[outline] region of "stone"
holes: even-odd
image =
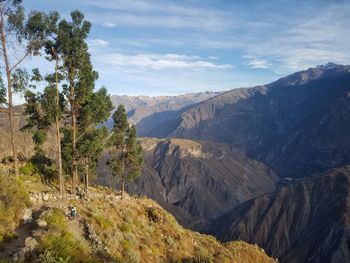
[[[44,220],[40,219],[39,218],[36,222],[39,227],[42,228],[48,227],[47,226],[47,222]]]
[[[38,243],[36,239],[32,237],[27,237],[25,240],[25,246],[24,253],[26,253],[30,251],[32,251],[37,247]]]
[[[35,230],[34,232],[33,230],[32,236],[35,237],[41,237],[43,235],[43,231],[41,230]]]
[[[49,200],[49,196],[50,195],[47,194],[43,195],[42,199],[45,201],[48,201]]]
[[[30,223],[32,220],[32,209],[30,208],[26,208],[24,211],[22,218],[23,222],[26,223]]]

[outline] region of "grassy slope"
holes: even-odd
[[[64,216],[62,208],[74,203],[78,210],[80,220],[85,220],[92,225],[96,233],[108,250],[113,262],[250,262],[274,262],[257,246],[238,241],[221,244],[214,237],[200,234],[183,228],[176,221],[173,216],[168,213],[152,200],[145,198],[128,198],[123,200],[115,199],[108,201],[103,198],[95,198],[88,201],[51,201],[33,204],[34,211],[46,207],[50,212],[45,218],[48,223],[48,229],[39,241],[38,252],[41,256],[41,262],[45,257],[66,260],[70,262],[103,262],[103,255],[92,248],[93,246],[76,231],[71,226],[72,222]],[[24,185],[32,194],[44,191],[53,191],[53,189],[40,184],[40,180],[36,177],[24,176],[22,180]],[[92,193],[98,193],[104,196],[109,195],[113,191],[99,187],[91,189]]]

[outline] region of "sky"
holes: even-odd
[[[142,95],[173,95],[205,91],[220,91],[269,83],[288,74],[332,61],[341,64],[350,64],[350,1],[334,0],[306,0],[302,1],[284,0],[247,0],[241,1],[225,0],[60,0],[23,0],[26,11],[35,9],[44,11],[57,10],[68,20],[71,10],[79,9],[85,14],[85,18],[93,24],[88,42],[94,67],[99,73],[97,87],[106,86],[111,94]],[[43,65],[50,69],[50,63],[33,58],[29,63]]]

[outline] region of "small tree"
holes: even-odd
[[[114,124],[110,140],[110,144],[112,145],[111,158],[107,162],[107,164],[110,168],[112,170],[113,176],[121,178],[121,194],[123,199],[125,188],[125,183],[134,179],[140,175],[141,173],[143,162],[142,152],[142,148],[137,138],[135,126],[130,127],[128,122],[126,113],[124,105],[120,105],[117,110],[113,115]]]
[[[33,138],[35,154],[32,159],[32,161],[38,172],[46,177],[53,178],[53,168],[51,170],[52,160],[46,156],[42,148],[42,146],[47,139],[46,135],[50,128],[53,124],[57,115],[60,114],[57,111],[61,112],[64,107],[64,100],[62,95],[60,96],[59,103],[59,108],[55,107],[56,105],[56,90],[55,86],[49,85],[44,89],[43,93],[35,93],[29,90],[25,93],[26,105],[25,111],[24,113],[27,117],[27,124],[23,129],[31,129],[33,132]]]

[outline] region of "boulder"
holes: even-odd
[[[26,208],[24,211],[22,218],[22,221],[25,223],[30,223],[32,220],[32,209],[30,208]]]
[[[37,224],[40,228],[44,228],[47,227],[47,222],[46,221],[42,219],[38,219],[36,222]]]
[[[24,253],[26,253],[30,251],[32,251],[37,247],[38,243],[36,239],[32,237],[27,237],[25,240],[25,246]]]

